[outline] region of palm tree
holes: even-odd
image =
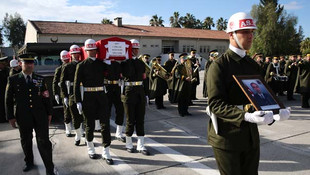
[[[106,18],[103,18],[101,22],[103,24],[112,24],[112,21]]]
[[[210,30],[212,26],[213,28],[215,25],[214,21],[213,23],[213,18],[211,17],[206,17],[204,21],[203,22],[203,29],[205,29]]]
[[[186,16],[180,18],[180,19],[182,26],[182,27],[187,28],[194,28],[196,27],[196,23],[197,23],[196,19],[193,14],[187,13],[186,12]]]
[[[180,28],[181,28],[181,24],[179,23],[181,23],[180,19],[179,12],[174,12],[173,16],[172,16],[169,18],[171,27]]]
[[[301,51],[303,55],[310,53],[310,38],[308,37],[300,43],[300,51]]]
[[[216,26],[217,30],[222,31],[222,30],[226,30],[227,28],[227,19],[224,20],[221,16],[217,21]]]
[[[155,27],[160,26],[164,27],[163,22],[165,21],[161,19],[163,18],[162,17],[158,17],[157,14],[155,15],[153,15],[151,20],[149,22],[151,26],[157,26]]]

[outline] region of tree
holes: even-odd
[[[3,44],[3,37],[2,32],[3,28],[1,26],[0,28],[0,46],[4,45]]]
[[[211,17],[206,17],[204,21],[203,20],[202,28],[204,29],[211,30],[211,27],[214,27],[215,25],[213,21],[213,18]]]
[[[227,19],[224,20],[221,16],[217,21],[216,26],[217,30],[222,31],[222,30],[226,30],[227,28]]]
[[[163,18],[162,17],[158,17],[157,14],[155,15],[153,15],[151,20],[149,22],[151,26],[157,26],[155,27],[159,26],[164,27],[163,22],[165,21],[161,19]]]
[[[257,28],[250,53],[255,53],[259,52],[265,55],[275,56],[280,55],[299,54],[300,43],[303,37],[303,31],[301,27],[298,28],[298,31],[295,27],[297,24],[297,17],[291,15],[287,15],[286,11],[284,9],[283,5],[278,4],[278,0],[260,0],[260,3],[257,5],[253,5],[251,12],[253,17],[256,22]]]
[[[169,18],[171,27],[180,28],[181,28],[181,22],[179,12],[174,12],[173,16],[172,16]]]
[[[14,14],[14,16],[7,13],[6,12],[3,22],[3,27],[5,36],[8,40],[9,41],[11,46],[16,48],[16,49],[21,47],[23,45],[25,36],[26,26],[23,20],[19,14],[17,13]]]
[[[181,23],[182,27],[187,28],[195,28],[197,23],[197,21],[194,15],[189,13],[186,13],[186,16],[180,18]]]
[[[309,54],[310,52],[310,38],[308,37],[300,43],[300,51],[302,54],[303,55]]]
[[[103,24],[112,24],[112,21],[111,20],[107,18],[103,18],[101,22]]]

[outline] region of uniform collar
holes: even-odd
[[[22,71],[21,72],[25,79],[27,79],[27,76],[29,76]],[[34,75],[32,73],[29,75],[31,79],[32,79],[32,75]]]
[[[93,62],[94,61],[97,59],[95,57],[89,57],[89,60],[90,58]]]
[[[246,51],[235,47],[230,44],[229,47],[230,51],[231,50],[242,58],[244,58],[246,55]]]

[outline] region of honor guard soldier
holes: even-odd
[[[161,64],[161,56],[157,56],[155,59],[155,63],[152,64],[151,72],[152,86],[150,90],[150,94],[152,94],[151,96],[155,98],[155,102],[157,109],[163,109],[167,108],[163,105],[163,97],[167,92],[167,84],[166,80],[168,79],[170,75],[165,73],[160,64]]]
[[[97,58],[96,59],[97,49],[96,43],[94,39],[89,39],[85,41],[84,49],[89,57],[78,64],[76,69],[74,83],[74,92],[75,100],[77,104],[77,108],[80,114],[83,114],[86,125],[86,139],[88,154],[91,159],[95,159],[99,158],[95,151],[93,140],[94,136],[95,122],[96,117],[99,117],[101,126],[101,131],[103,148],[102,157],[106,162],[107,164],[112,165],[113,163],[109,150],[111,142],[110,127],[110,122],[107,109],[108,100],[105,92],[104,81],[104,77],[106,73],[107,69],[107,65]]]
[[[11,76],[20,72],[21,72],[21,67],[19,61],[15,59],[13,59],[10,61],[10,65],[11,69],[9,73],[9,76]]]
[[[144,145],[144,134],[145,136],[144,127],[144,120],[145,112],[146,98],[143,85],[143,81],[146,77],[145,70],[145,65],[140,59],[136,59],[139,52],[140,44],[135,38],[131,40],[132,46],[132,50],[133,58],[122,62],[121,65],[122,74],[124,81],[125,86],[123,92],[122,99],[126,116],[126,148],[128,152],[133,153],[134,151],[132,140],[132,136],[136,127],[136,133],[138,137],[137,150],[141,153],[145,155],[149,155],[148,151]]]
[[[68,51],[64,50],[60,52],[60,58],[63,64],[56,68],[53,80],[53,82],[52,86],[55,99],[58,105],[59,103],[60,105],[60,94],[61,96],[60,79],[61,75],[64,65],[70,62],[70,57]],[[71,125],[71,120],[72,122],[70,111],[68,107],[68,99],[63,99],[64,120],[65,128],[65,132],[67,137],[71,137],[73,136],[71,133],[72,130]]]
[[[250,50],[253,39],[253,31],[257,28],[251,16],[243,12],[239,12],[231,16],[228,22],[227,32],[229,36],[230,45],[228,50],[211,64],[208,73],[207,86],[209,102],[209,108],[212,114],[209,114],[216,117],[218,128],[213,127],[212,120],[209,121],[208,132],[208,143],[212,146],[217,164],[222,175],[251,175],[258,174],[258,170],[260,151],[259,136],[257,123],[264,124],[268,124],[272,123],[274,118],[278,120],[288,119],[290,113],[289,109],[280,109],[280,114],[274,115],[272,111],[245,111],[242,106],[251,103],[234,80],[232,75],[260,75],[260,68],[253,59],[246,55],[246,50]]]
[[[284,71],[285,75],[288,76],[287,89],[287,100],[291,101],[296,100],[293,97],[294,86],[295,86],[297,75],[298,69],[296,59],[297,61],[297,59],[296,55],[291,55],[289,59],[286,63]]]
[[[299,84],[298,91],[301,95],[301,107],[304,108],[309,108],[310,90],[310,54],[307,54],[305,59],[303,61],[299,61],[298,64],[298,68],[299,68],[298,72],[298,76],[296,84],[297,84]],[[296,87],[296,85],[295,84],[295,89]]]
[[[168,73],[170,73],[172,77],[172,74],[173,74],[176,67],[178,63],[176,59],[174,59],[174,52],[172,51],[173,52],[169,52],[169,56],[168,60],[164,63],[164,67]],[[173,93],[174,83],[173,79],[169,79],[168,81],[167,79],[168,91],[168,98],[171,103],[173,98]]]
[[[9,71],[10,71],[7,65],[7,57],[0,57],[0,90],[0,123],[8,122],[6,121],[5,106],[5,90],[7,82],[8,77],[9,75]]]
[[[192,85],[191,87],[191,82],[193,78],[192,62],[187,58],[187,53],[183,53],[179,56],[180,60],[180,64],[176,67],[175,73],[176,81],[174,95],[178,104],[178,111],[180,116],[183,117],[187,115],[191,115],[188,111],[188,107],[191,101],[190,96],[191,98],[191,91]]]
[[[217,58],[219,54],[216,48],[215,50],[211,50],[209,54],[209,60],[206,61],[204,69],[204,77],[203,92],[203,97],[205,97],[206,99],[207,95],[207,73],[210,66],[213,61]]]
[[[61,95],[64,100],[68,106],[66,106],[70,111],[71,116],[67,116],[72,118],[71,119],[71,120],[76,131],[75,140],[75,144],[76,146],[80,145],[80,141],[82,136],[83,130],[83,117],[78,111],[76,107],[75,98],[73,93],[73,89],[74,79],[76,68],[81,59],[81,52],[80,47],[76,45],[72,45],[70,48],[71,62],[66,64],[63,66],[61,75],[60,79]]]
[[[190,59],[192,63],[193,74],[193,78],[195,78],[195,81],[190,82],[192,83],[191,94],[191,100],[197,100],[196,95],[196,91],[197,87],[200,83],[199,72],[200,64],[198,58],[196,56],[196,50],[194,49],[192,49],[190,55],[188,57],[189,61]]]
[[[55,174],[54,169],[54,165],[52,161],[52,145],[49,139],[49,125],[52,116],[51,114],[52,108],[49,94],[45,80],[43,77],[38,75],[33,72],[34,68],[34,59],[33,55],[25,54],[20,56],[22,63],[22,72],[9,77],[6,92],[6,100],[7,118],[14,129],[17,128],[16,123],[17,122],[21,140],[21,144],[25,157],[26,164],[23,169],[24,173],[30,170],[34,167],[34,159],[32,147],[33,130],[35,131],[37,146],[46,169],[46,174]],[[16,106],[16,112],[14,115],[14,102]]]
[[[104,83],[106,88],[108,101],[108,114],[109,118],[111,117],[111,113],[112,105],[114,105],[116,114],[115,117],[115,123],[117,126],[115,136],[116,139],[125,143],[125,139],[122,132],[123,131],[124,113],[124,108],[121,99],[121,89],[120,85],[121,73],[121,67],[120,63],[116,61],[112,61],[108,68],[106,79],[105,78]]]

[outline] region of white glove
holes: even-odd
[[[260,124],[269,124],[273,122],[273,112],[271,111],[256,111],[253,113],[248,113],[247,111],[244,117],[244,120],[248,122]]]
[[[79,112],[80,115],[82,115],[82,105],[79,101],[77,104],[77,108]]]
[[[149,98],[150,97],[146,96],[145,95],[146,101],[147,106],[149,106]]]
[[[55,95],[55,100],[57,103],[58,105],[59,103],[59,95]]]
[[[277,121],[281,121],[286,120],[290,117],[291,109],[292,108],[288,107],[285,109],[281,109],[279,110],[279,114],[273,115],[273,119]]]
[[[64,103],[67,108],[68,106],[69,101],[67,97],[64,98]]]
[[[105,63],[109,65],[111,65],[111,60],[104,60],[104,64]]]

